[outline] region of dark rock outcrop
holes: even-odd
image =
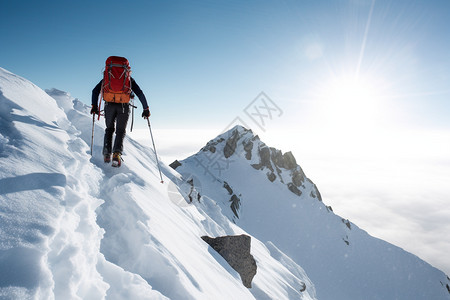
[[[225,180],[223,186],[227,191],[230,196],[231,194],[231,197],[229,201],[230,203],[230,207],[236,218],[239,218],[239,213],[238,215],[239,209],[241,204],[240,199],[236,194],[234,194],[233,190],[230,186]]]
[[[256,164],[252,164],[252,167],[258,170],[260,170],[266,167],[273,172],[274,172],[274,170],[271,163],[270,150],[268,146],[263,145],[263,146],[259,148],[259,151],[260,163]]]
[[[247,143],[243,144],[245,153],[245,156],[247,160],[251,160],[252,156],[253,142],[254,141],[248,141]]]
[[[239,138],[239,133],[237,129],[235,129],[232,133],[231,137],[229,137],[226,141],[226,143],[224,149],[224,157],[227,158],[234,154],[235,151],[237,146],[237,142]]]
[[[351,230],[351,224],[349,220],[347,219],[348,220],[341,218],[343,219],[341,219],[344,224],[346,225],[349,230]]]
[[[287,185],[289,190],[293,193],[297,195],[297,196],[301,196],[302,194],[302,192],[292,183],[288,183],[288,185]]]
[[[283,154],[282,151],[267,146],[262,142],[258,150],[260,160],[259,163],[250,165],[255,169],[260,170],[268,169],[266,174],[268,179],[273,183],[278,178],[281,183],[285,183],[286,176],[282,176],[282,169],[289,171],[291,182],[287,183],[287,188],[293,193],[301,197],[302,192],[299,188],[304,188],[304,184],[306,177],[301,167],[297,165],[296,160],[292,153],[290,151]],[[321,202],[320,194],[314,192],[314,198],[318,198]]]
[[[193,203],[192,202],[195,198],[199,203],[202,195],[196,190],[194,183],[194,178],[191,178],[187,180],[186,183],[190,185],[190,190],[188,195],[189,203]]]
[[[450,294],[450,286],[449,284],[445,284],[441,281],[440,280],[441,285],[446,288],[449,294]],[[447,280],[450,281],[449,275],[448,277],[447,275]]]
[[[238,212],[240,208],[241,203],[240,202],[240,198],[233,194],[230,200],[230,207],[236,217],[239,218]]]
[[[283,154],[283,160],[284,168],[287,169],[292,169],[296,168],[297,164],[295,158],[292,153],[291,151],[290,151]]]
[[[268,179],[272,182],[274,182],[276,178],[276,175],[272,172],[268,173],[267,174]]]
[[[276,149],[272,147],[270,148],[271,152],[271,157],[273,162],[277,167],[284,168],[284,165],[282,151]]]
[[[176,160],[169,165],[172,169],[177,170],[175,169],[182,165],[178,160]]]
[[[296,169],[295,168],[292,172],[292,180],[293,184],[297,187],[300,187],[303,183],[305,179],[305,177],[304,173]]]
[[[212,247],[216,251],[228,262],[230,266],[240,274],[243,285],[248,288],[251,288],[251,282],[257,271],[257,267],[256,262],[250,252],[251,244],[251,237],[247,235],[241,235],[237,236],[225,236],[213,238],[206,236],[202,236],[202,239]]]
[[[306,284],[302,282],[302,286],[300,290],[300,292],[302,292],[306,291]]]
[[[223,187],[226,189],[229,194],[230,195],[234,194],[233,193],[233,190],[232,189],[226,181],[224,181],[224,183]]]
[[[224,141],[224,140],[225,139],[221,138],[217,140],[212,140],[207,143],[201,150],[202,151],[209,151],[213,153],[217,152],[216,151],[216,146],[220,143]]]
[[[314,183],[313,185],[313,190],[311,192],[311,197],[319,199],[317,200],[321,202],[322,202],[322,198],[320,193],[316,185]]]
[[[283,154],[281,150],[278,150],[274,148],[270,148],[272,153],[272,159],[275,165],[279,167],[279,168],[283,168],[289,170],[296,169],[297,165],[295,158],[292,153],[290,151]]]

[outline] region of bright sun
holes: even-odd
[[[339,77],[334,79],[324,87],[323,94],[320,101],[322,103],[321,108],[325,114],[326,120],[322,120],[329,126],[338,131],[345,130],[358,131],[372,129],[376,124],[379,113],[379,105],[382,97],[372,81],[366,80],[361,78],[357,79],[349,77]]]

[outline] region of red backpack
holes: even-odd
[[[106,60],[103,82],[103,99],[108,102],[123,103],[128,103],[130,100],[130,96],[132,91],[131,86],[131,70],[129,65],[129,61],[125,57],[111,56]]]

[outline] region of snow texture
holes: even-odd
[[[196,191],[194,202],[188,203],[187,193],[193,193],[192,186],[184,184],[181,175],[163,164],[164,185],[160,181],[154,151],[128,138],[125,142],[124,163],[121,168],[112,168],[102,160],[101,151],[104,129],[103,120],[95,122],[93,156],[89,156],[93,120],[88,107],[65,92],[54,89],[45,92],[27,80],[0,68],[0,299],[256,299],[316,299],[314,285],[301,267],[273,244],[262,242],[232,222],[214,201]],[[238,273],[231,268],[225,260],[202,240],[201,236],[241,235],[251,235],[251,252],[257,263],[258,269],[250,290],[244,287]]]
[[[299,268],[291,266],[301,265],[315,285],[318,299],[324,300],[369,299],[397,300],[426,299],[450,299],[446,286],[448,279],[444,273],[403,249],[371,236],[354,224],[334,214],[330,207],[325,205],[315,184],[307,178],[290,153],[283,154],[278,150],[267,146],[250,130],[237,126],[212,140],[196,154],[182,161],[176,170],[186,177],[195,178],[201,191],[203,201],[199,206],[218,205],[224,214],[238,226],[265,244],[270,251],[271,255],[297,276],[303,276]],[[238,205],[234,205],[231,194],[239,198]]]

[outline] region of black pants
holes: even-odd
[[[119,152],[121,155],[123,151],[123,143],[126,133],[126,128],[129,116],[130,110],[129,104],[123,104],[117,103],[105,102],[105,106],[104,111],[106,126],[104,140],[103,154],[110,154],[114,152]],[[114,131],[116,135],[114,143],[114,147],[112,147],[112,140]]]

